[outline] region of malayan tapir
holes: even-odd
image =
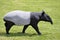
[[[10,34],[9,33],[10,28],[14,25],[20,25],[18,26],[24,25],[24,27],[22,33],[25,33],[25,31],[28,27],[30,25],[34,28],[39,35],[41,35],[40,31],[39,33],[38,25],[36,25],[40,22],[38,21],[42,21],[51,22],[49,23],[53,24],[53,22],[49,15],[46,14],[45,11],[37,12],[30,12],[18,10],[16,10],[14,11],[9,12],[4,16],[3,20],[6,22],[4,24],[6,28],[6,34]]]

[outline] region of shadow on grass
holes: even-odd
[[[0,33],[0,36],[12,37],[21,36],[30,36],[28,37],[35,36],[39,35],[34,33],[34,34],[23,33],[19,32],[17,33],[12,33],[8,34],[4,33]]]

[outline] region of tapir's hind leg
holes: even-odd
[[[7,21],[6,23],[5,21],[6,33],[6,34],[10,34],[9,33],[10,28],[15,24],[9,21]]]
[[[22,33],[25,33],[25,31],[29,25],[25,25],[23,29]]]

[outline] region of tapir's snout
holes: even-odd
[[[52,25],[53,23],[53,22],[50,16],[46,14],[45,17],[48,23],[49,21]]]
[[[50,22],[53,26],[53,21],[51,21]]]
[[[53,22],[51,18],[49,17],[48,16],[49,20],[48,20],[52,25],[53,23]]]

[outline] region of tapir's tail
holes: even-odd
[[[3,17],[3,21],[7,21],[4,19]]]

